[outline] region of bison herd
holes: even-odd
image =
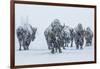
[[[78,49],[83,49],[84,43],[85,45],[86,46],[91,46],[92,44],[93,33],[91,29],[88,27],[85,29],[83,27],[81,23],[80,23],[74,28],[64,25],[66,24],[62,25],[61,24],[61,23],[59,19],[54,19],[54,21],[45,29],[44,34],[47,44],[48,48],[51,52],[52,54],[57,53],[57,52],[62,53],[62,50],[66,49],[66,47],[71,47],[75,46],[77,50]],[[29,44],[30,46],[31,41],[34,41],[37,29],[38,28],[35,28],[28,24],[28,25],[18,27],[16,31],[17,33],[17,37],[19,42],[20,48],[19,46],[19,50],[21,50],[21,47],[22,45],[24,50],[28,50],[29,48]],[[74,44],[76,45],[73,45]]]

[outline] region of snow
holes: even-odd
[[[66,47],[66,48],[64,51],[62,48],[62,53],[59,53],[51,54],[51,52],[52,51],[48,50],[47,45],[42,45],[42,47],[40,43],[37,43],[41,40],[38,38],[37,37],[36,41],[32,42],[30,46],[30,49],[27,51],[21,50],[23,51],[19,51],[19,46],[16,46],[15,57],[15,63],[16,65],[20,65],[35,64],[40,64],[55,63],[59,63],[68,62],[66,63],[70,62],[74,62],[87,61],[94,61],[94,46],[86,46],[88,47],[84,46],[84,49],[80,50],[82,49],[76,50],[75,43],[73,47]]]
[[[50,50],[48,50],[48,49],[44,34],[44,30],[48,27],[55,18],[58,18],[60,20],[61,24],[66,23],[64,24],[73,28],[77,26],[78,23],[82,23],[84,29],[85,28],[89,26],[92,30],[94,33],[93,28],[94,30],[94,18],[92,17],[94,17],[93,13],[94,15],[94,10],[91,8],[81,8],[65,7],[48,6],[43,6],[37,5],[39,6],[33,5],[15,4],[15,33],[16,31],[16,30],[19,26],[23,25],[21,21],[21,18],[26,21],[26,17],[28,17],[28,21],[27,23],[31,24],[32,26],[37,28],[36,37],[36,39],[32,42],[31,43],[29,47],[29,50],[27,51],[21,50],[23,51],[19,51],[19,45],[18,40],[16,36],[16,33],[15,34],[15,65],[22,65],[35,64],[39,64],[56,63],[60,63],[67,62],[65,63],[72,62],[89,61],[94,61],[94,41],[92,45],[93,46],[90,46],[86,47],[84,43],[84,49],[82,50],[76,50],[75,45],[75,43],[72,48],[68,47],[67,46],[65,50],[61,50],[64,52],[60,53],[51,54]]]

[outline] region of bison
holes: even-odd
[[[78,48],[83,49],[84,39],[84,30],[82,24],[78,24],[78,25],[75,30],[75,35],[74,40],[75,38],[76,49],[80,49]]]
[[[87,27],[85,31],[85,34],[86,46],[91,46],[92,44],[93,33],[91,29],[88,27]]]
[[[70,34],[70,30],[69,26],[64,26],[64,27],[61,33],[62,35],[62,39],[64,42],[64,47],[66,47],[67,45],[67,48],[70,42],[71,37]]]
[[[29,48],[29,44],[30,46],[31,41],[34,41],[36,32],[37,30],[38,29],[33,27],[29,24],[24,24],[23,26],[19,26],[16,30],[17,37],[19,42],[19,50],[21,50],[22,45],[24,50],[28,50]]]
[[[60,45],[64,43],[61,43],[61,38],[60,34],[61,34],[62,27],[59,20],[57,19],[56,18],[44,32],[45,37],[47,42],[48,48],[49,49],[51,50],[51,53],[55,53],[55,52],[59,51],[59,53],[63,52],[61,50],[62,45]]]

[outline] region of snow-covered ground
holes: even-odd
[[[51,54],[51,52],[52,51],[48,50],[46,43],[45,45],[46,41],[44,42],[40,42],[39,43],[40,39],[38,36],[35,41],[30,44],[30,49],[27,51],[21,50],[23,51],[19,51],[19,46],[17,42],[16,40],[16,42],[17,46],[16,44],[15,55],[15,64],[18,65],[23,65],[27,64],[25,65],[30,64],[41,64],[54,63],[58,63],[69,62],[73,62],[88,61],[94,61],[94,46],[88,46],[86,47],[85,45],[83,50],[76,50],[75,44],[72,48],[70,47],[66,47],[66,48],[64,51],[62,48],[62,53],[59,53]],[[45,43],[43,44],[41,46],[41,43]]]
[[[50,6],[32,5],[16,4],[15,7],[15,65],[19,65],[34,64],[41,64],[54,63],[71,62],[89,61],[93,61],[94,59],[94,42],[92,46],[87,47],[86,48],[84,44],[84,49],[82,50],[76,50],[75,45],[71,48],[66,47],[66,50],[63,50],[63,52],[59,54],[60,53],[52,54],[51,55],[50,50],[48,50],[46,41],[44,35],[44,31],[51,23],[55,18],[58,18],[63,26],[64,22],[65,24],[66,25],[74,28],[75,27],[76,27],[78,23],[80,23],[82,24],[84,28],[89,27],[91,28],[94,33],[94,9],[92,8],[82,8],[66,7],[62,7]],[[36,37],[36,38],[32,43],[31,41],[30,47],[28,51],[19,51],[18,48],[19,50],[19,45],[18,40],[16,36],[16,29],[21,25],[25,23],[28,23],[32,25],[32,26],[37,28]],[[28,20],[27,18],[28,16]]]

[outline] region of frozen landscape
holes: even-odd
[[[38,41],[40,41],[38,37],[36,41],[35,39],[35,41],[31,43],[30,48],[29,50],[25,51],[26,50],[19,51],[19,46],[18,45],[16,46],[15,55],[15,64],[18,65],[23,65],[27,64],[25,65],[30,64],[41,64],[54,63],[58,63],[69,62],[73,62],[88,61],[94,61],[94,55],[93,57],[94,53],[94,46],[88,46],[83,48],[85,49],[81,50],[76,50],[76,47],[75,46],[71,48],[72,47],[66,47],[65,51],[64,49],[62,53],[58,53],[52,54],[50,50],[49,51],[46,44],[45,44],[40,45],[42,44]]]
[[[16,4],[15,7],[15,31],[16,32],[17,27],[25,23],[26,22],[30,24],[34,27],[37,27],[36,38],[33,42],[30,43],[29,50],[24,51],[26,50],[19,51],[19,43],[17,38],[16,33],[15,33],[15,65],[21,65],[36,64],[40,64],[57,63],[72,62],[89,61],[94,61],[94,39],[92,45],[93,46],[85,46],[85,41],[84,44],[84,48],[81,50],[76,50],[76,47],[74,43],[73,47],[66,47],[66,49],[61,51],[63,52],[62,53],[58,53],[52,54],[50,50],[48,50],[48,48],[45,38],[44,34],[44,30],[48,27],[55,18],[58,18],[63,26],[63,24],[64,24],[74,28],[79,23],[80,23],[84,26],[82,27],[85,28],[89,26],[92,30],[94,33],[93,29],[94,31],[94,20],[93,16],[94,17],[93,13],[94,13],[93,9],[81,8],[83,9],[79,8],[65,7],[59,7],[61,8],[56,7],[48,6],[50,7],[44,6],[28,5],[25,6],[25,5]],[[28,20],[25,18],[28,17]]]

